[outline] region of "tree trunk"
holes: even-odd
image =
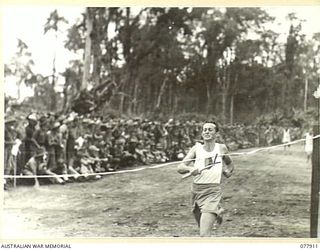
[[[232,126],[234,119],[234,95],[231,95],[230,102],[230,123]]]
[[[206,110],[206,114],[208,115],[210,111],[211,97],[210,85],[209,81],[207,81],[206,86],[207,101]]]
[[[305,89],[304,93],[305,91],[304,98],[304,112],[308,111],[307,110],[307,103],[308,89],[308,79],[306,76],[305,83]]]
[[[84,62],[84,66],[82,82],[80,90],[83,90],[87,88],[87,83],[88,85],[90,71],[91,59],[91,43],[92,45],[91,37],[90,37],[93,27],[93,21],[90,12],[90,10],[87,6],[86,11],[86,36],[85,47]]]
[[[66,111],[68,106],[67,104],[68,102],[68,90],[69,82],[68,77],[66,77],[66,81],[63,89],[63,93],[64,97],[63,102],[63,111]]]
[[[20,80],[17,84],[17,99],[20,100],[21,96],[21,82]]]
[[[160,109],[161,101],[163,95],[165,91],[166,84],[168,80],[168,78],[166,74],[165,77],[161,86],[159,94],[157,99],[156,108],[158,110]]]
[[[174,102],[173,113],[175,114],[176,113],[178,109],[178,105],[179,99],[177,95],[175,93],[174,95]]]
[[[52,81],[52,83],[51,88],[52,86],[51,93],[51,105],[50,109],[53,111],[57,110],[56,109],[56,97],[55,88],[56,82],[55,75],[56,71],[55,64],[56,57],[56,53],[54,53],[53,64]]]
[[[228,66],[224,71],[224,77],[222,85],[222,120],[224,124],[226,123],[227,119],[227,99],[230,87],[230,66]]]
[[[170,114],[171,112],[171,108],[173,107],[173,103],[172,99],[173,101],[172,92],[172,84],[169,85],[168,93],[168,97],[167,100],[168,98],[167,109],[167,113]]]
[[[136,83],[135,79],[130,77],[131,79],[129,83],[130,84],[128,88],[128,93],[129,97],[127,111],[128,115],[131,116],[134,108],[134,101],[135,103],[134,92]]]
[[[121,94],[119,108],[119,112],[122,113],[123,113],[124,107],[124,96],[125,98],[124,94]]]
[[[95,17],[93,21],[93,37],[92,41],[93,57],[93,75],[92,77],[96,87],[97,86],[101,83],[101,70],[102,62],[101,58],[103,57],[100,45],[101,47],[102,40],[106,45],[108,42],[108,32],[104,32],[103,28],[101,27],[106,26],[105,30],[108,30],[109,23],[110,21],[109,12],[106,12],[106,8],[94,8],[94,11]],[[111,63],[108,59],[106,63],[107,64]],[[108,17],[104,18],[104,13]],[[109,64],[107,68],[111,68]]]
[[[233,82],[232,86],[231,88],[230,75],[229,78],[229,84],[230,82],[229,87],[230,91],[229,94],[231,95],[230,100],[230,124],[232,125],[234,121],[234,96],[236,95],[237,91],[238,75],[238,73],[235,73],[234,81]]]
[[[226,121],[226,107],[227,101],[226,103],[227,97],[227,91],[225,87],[222,90],[222,121],[224,125]]]
[[[133,113],[137,114],[138,112],[138,102],[139,104],[138,97],[138,91],[140,83],[140,80],[138,79],[136,79],[134,88],[133,101]]]
[[[127,90],[125,92],[127,96],[127,101],[124,103],[126,104],[125,109],[129,115],[132,113],[133,100],[135,84],[135,77],[133,71],[134,70],[130,67],[127,67],[127,71],[128,71],[127,75],[128,75],[125,89]]]
[[[100,73],[101,69],[100,56],[98,54],[102,52],[100,51],[94,53],[93,62],[93,81],[96,87],[97,86],[100,84]],[[94,49],[97,50],[99,49]]]

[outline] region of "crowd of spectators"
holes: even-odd
[[[67,115],[59,115],[52,113],[31,113],[23,121],[5,117],[5,175],[48,176],[47,180],[53,183],[64,184],[71,181],[83,181],[102,178],[99,173],[117,171],[121,169],[150,164],[181,160],[192,145],[201,139],[201,123],[194,121],[180,121],[172,119],[162,122],[139,118],[127,119],[85,116],[80,116],[75,113],[71,113]],[[243,148],[274,145],[281,142],[283,128],[278,126],[250,125],[231,125],[221,126],[217,140],[226,144],[231,151]],[[46,179],[34,177],[29,179],[21,179],[20,183],[27,182],[37,185]],[[292,140],[301,138],[300,130],[296,128],[291,128]],[[6,178],[8,184],[11,178]],[[62,179],[59,175],[64,175]]]

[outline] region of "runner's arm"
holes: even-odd
[[[195,151],[196,153],[196,148],[194,145],[187,154],[183,160],[178,166],[178,173],[183,174],[189,173],[189,172],[193,175],[199,174],[199,170],[197,168],[189,166],[188,165],[195,160],[195,155],[196,157]]]
[[[229,153],[229,151],[226,146],[227,145],[223,144],[221,146],[221,150],[222,154],[224,154],[222,158],[225,166],[223,170],[223,174],[228,178],[231,176],[234,170],[234,165],[232,160],[230,156],[229,155],[225,155]]]

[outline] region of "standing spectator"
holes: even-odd
[[[290,130],[287,126],[283,129],[283,133],[282,142],[284,144],[286,144],[291,142]],[[290,145],[284,145],[284,149],[285,151],[287,146],[289,151]]]
[[[23,168],[26,163],[32,156],[37,148],[40,147],[34,138],[34,134],[36,129],[37,121],[36,115],[35,114],[31,114],[27,116],[28,125],[24,128],[25,132],[25,134],[19,149],[17,157],[17,174],[20,174]]]
[[[28,124],[26,128],[25,129],[25,137],[24,141],[25,147],[25,156],[24,163],[25,163],[32,157],[36,150],[36,149],[40,147],[39,145],[34,138],[34,134],[36,130],[37,120],[37,118],[35,114],[31,114],[27,117],[28,123]]]
[[[59,122],[55,122],[52,127],[50,131],[49,129],[48,136],[48,145],[47,149],[49,154],[48,165],[48,169],[53,172],[59,174],[67,174],[67,168],[65,162],[64,155],[63,153],[64,147],[62,143],[62,138],[60,132],[59,133],[60,124]],[[68,177],[64,175],[63,180],[65,181],[69,181]]]
[[[16,120],[14,119],[9,119],[9,118],[5,120],[5,136],[4,155],[4,173],[5,175],[16,174],[16,165],[14,160],[15,160],[12,155],[12,149],[13,147],[16,143],[16,135],[15,128]],[[8,185],[6,184],[8,184],[5,180],[5,189],[7,189]]]
[[[273,144],[274,136],[274,131],[272,127],[273,126],[268,126],[268,127],[265,131],[264,133],[265,139],[267,146],[271,146],[272,142]]]
[[[67,157],[66,156],[66,147],[68,135],[68,124],[67,126],[68,120],[65,115],[64,115],[60,117],[60,124],[61,124],[59,128],[59,132],[61,137],[61,141],[62,149],[63,158],[66,162]]]
[[[46,147],[47,145],[47,131],[48,133],[47,125],[47,121],[46,117],[42,116],[39,120],[39,129],[36,130],[34,134],[34,138],[40,147]]]
[[[306,133],[305,138],[306,136],[305,145],[305,151],[307,155],[307,161],[308,163],[311,159],[313,150],[313,133],[311,129]]]
[[[66,161],[68,172],[69,173],[74,175],[74,179],[77,180],[79,176],[79,173],[75,170],[74,166],[74,162],[76,151],[75,147],[76,145],[76,138],[78,138],[78,134],[79,134],[77,125],[77,121],[78,119],[73,118],[75,117],[70,116],[67,121],[68,128],[66,129],[68,130],[66,142]]]

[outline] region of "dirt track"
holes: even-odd
[[[139,172],[106,176],[101,180],[92,182],[76,183],[70,183],[65,186],[53,185],[41,186],[38,190],[31,187],[21,187],[5,192],[4,197],[3,223],[2,227],[3,231],[1,238],[45,238],[78,237],[191,237],[198,236],[198,230],[190,210],[190,187],[191,179],[182,181],[173,165],[162,168],[144,170]],[[309,218],[311,182],[311,165],[307,164],[302,145],[294,145],[291,149],[289,154],[283,154],[283,148],[250,156],[235,156],[236,173],[224,183],[225,188],[223,206],[226,210],[223,223],[219,228],[214,230],[214,235],[221,237],[260,237],[309,238]]]

